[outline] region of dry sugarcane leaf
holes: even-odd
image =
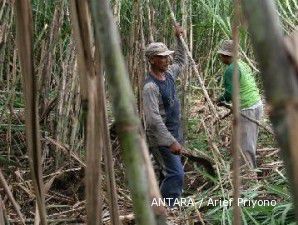
[[[6,193],[13,205],[18,215],[21,220],[22,224],[26,225],[25,224],[25,220],[24,217],[21,212],[20,210],[20,206],[19,205],[14,198],[13,194],[12,193],[4,176],[0,168],[0,182]]]
[[[49,137],[45,137],[46,141],[47,140],[59,148],[56,148],[60,150],[66,155],[70,154],[70,156],[76,160],[82,167],[86,167],[86,165],[75,152],[70,149],[66,146],[65,146],[61,143],[56,140],[53,139]]]
[[[51,178],[50,179],[49,181],[45,183],[45,188],[44,186],[45,194],[47,194],[52,185],[54,181],[57,177],[57,176],[61,175],[59,173],[63,170],[59,169],[61,170],[58,170],[57,174]]]
[[[34,221],[34,225],[39,225],[40,223],[40,219],[38,207],[37,203],[36,201],[35,208],[35,214]]]

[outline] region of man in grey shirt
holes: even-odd
[[[172,65],[170,65],[170,56],[175,51],[170,51],[165,44],[158,42],[150,43],[146,49],[146,56],[150,64],[150,70],[146,77],[143,89],[143,99],[145,119],[146,131],[149,147],[155,159],[162,169],[162,178],[160,181],[160,188],[162,197],[166,199],[168,205],[173,208],[175,200],[181,196],[183,186],[184,172],[181,160],[180,153],[182,149],[181,143],[183,139],[181,127],[181,121],[180,104],[177,96],[175,82],[176,78],[181,72],[186,60],[186,56],[185,51],[181,42],[179,36],[183,34],[183,29],[179,26],[175,26],[175,34],[177,38],[177,47]]]

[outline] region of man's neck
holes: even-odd
[[[152,69],[150,70],[150,74],[152,74],[156,79],[161,80],[165,80],[165,73],[157,70]]]

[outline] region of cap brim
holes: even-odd
[[[163,52],[162,52],[155,55],[161,56],[165,56],[173,54],[175,51],[171,51],[170,50]]]
[[[219,54],[220,54],[228,56],[232,56],[233,54],[230,52],[220,50],[216,52]]]

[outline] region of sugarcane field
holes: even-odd
[[[82,224],[97,225],[296,225],[298,218],[298,0],[65,0],[0,0],[0,225],[22,224],[43,225]]]

